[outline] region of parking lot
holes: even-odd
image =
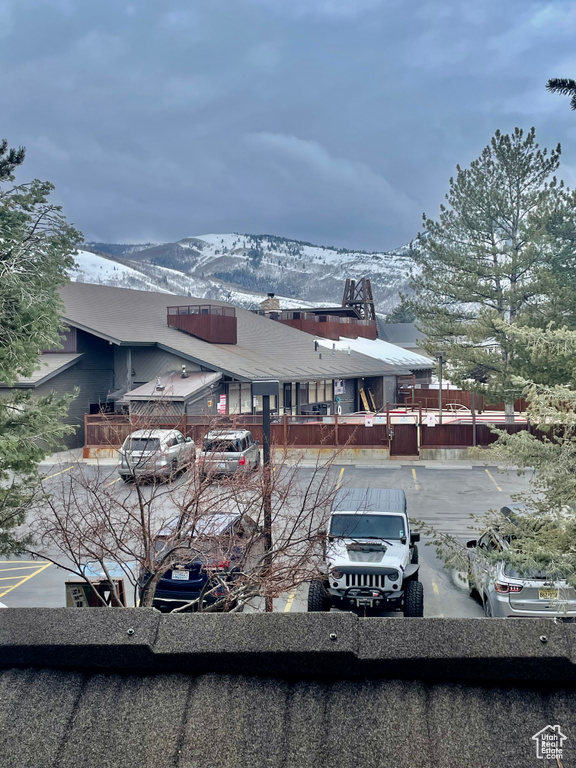
[[[387,462],[380,467],[358,466],[333,467],[343,487],[358,488],[400,488],[406,493],[410,518],[421,520],[464,541],[473,537],[471,516],[508,503],[513,493],[528,489],[528,477],[517,477],[516,472],[502,472],[495,466],[448,465],[430,462],[426,464]],[[46,561],[24,557],[0,561],[0,602],[10,607],[63,607],[65,603],[64,581],[76,578]],[[445,570],[432,548],[420,543],[420,579],[424,587],[424,616],[429,617],[471,617],[483,615],[481,606],[468,595],[467,584],[458,578],[458,574]],[[275,611],[306,612],[307,585],[304,584],[275,601]],[[72,465],[56,465],[43,468],[46,477],[57,489],[63,476],[78,469]],[[118,480],[114,466],[101,467],[111,487],[125,487]],[[313,470],[303,467],[299,472],[303,483]],[[83,465],[84,471],[96,473],[99,468]],[[189,479],[185,476],[176,482],[184,485]],[[257,599],[252,610],[260,610]]]

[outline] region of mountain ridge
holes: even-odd
[[[346,278],[359,279],[365,276],[371,280],[376,308],[380,314],[388,314],[399,302],[399,292],[407,290],[409,266],[406,246],[387,252],[371,252],[316,245],[279,236],[231,233],[191,236],[169,243],[126,244],[94,242],[85,244],[83,254],[91,253],[119,266],[115,270],[106,264],[97,265],[85,256],[77,259],[79,266],[72,278],[85,282],[99,280],[107,284],[115,284],[232,302],[248,309],[256,309],[268,292],[280,297],[281,307],[288,309],[299,306],[340,305]]]

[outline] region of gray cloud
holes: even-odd
[[[481,3],[383,0],[187,0],[99,0],[98,4],[64,0],[0,0],[0,86],[3,104],[0,131],[12,144],[28,146],[23,175],[51,179],[66,213],[89,239],[124,241],[144,239],[167,240],[209,232],[267,232],[327,244],[372,249],[392,248],[410,240],[420,228],[422,210],[435,216],[457,162],[464,166],[477,156],[495,130],[535,125],[540,145],[564,144],[564,178],[574,180],[576,119],[565,99],[545,93],[545,82],[552,76],[576,77],[576,55],[573,51],[576,10],[571,0],[485,0]]]

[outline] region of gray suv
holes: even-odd
[[[333,507],[324,555],[325,579],[312,581],[309,586],[308,611],[327,611],[332,606],[343,609],[375,609],[379,611],[402,610],[406,617],[423,617],[423,586],[418,580],[418,549],[416,545],[421,535],[411,531],[406,509],[406,499],[403,491],[394,489],[347,489],[338,493]]]
[[[521,540],[508,529],[506,533],[493,529],[487,530],[477,539],[467,541],[468,555],[468,583],[471,594],[478,596],[483,604],[485,615],[489,617],[576,617],[576,591],[560,574],[554,575],[535,569],[520,573],[517,569],[504,559],[500,559],[499,555],[512,547],[520,548]],[[513,524],[514,517],[527,514],[523,504],[511,504],[500,509],[501,514]]]
[[[255,441],[250,431],[246,430],[227,430],[212,430],[204,437],[202,448],[198,456],[198,468],[201,476],[212,475],[231,475],[239,471],[247,471],[257,469],[260,465],[260,457],[259,442]]]
[[[117,466],[120,477],[125,481],[146,477],[155,477],[168,478],[179,472],[188,469],[195,459],[196,451],[192,438],[186,437],[179,431],[174,429],[145,429],[133,432],[125,440],[119,451],[119,458]]]

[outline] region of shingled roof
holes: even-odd
[[[546,620],[427,619],[359,618],[349,613],[220,615],[162,615],[150,609],[1,609],[0,618],[0,765],[21,768],[149,768],[213,766],[220,768],[306,768],[383,768],[523,768],[537,764],[533,736],[549,725],[558,725],[567,737],[561,765],[573,766],[576,753],[575,626]]]
[[[324,378],[346,378],[392,374],[405,366],[379,361],[358,353],[315,351],[314,341],[310,335],[243,309],[236,308],[238,328],[238,341],[237,345],[208,343],[169,326],[166,319],[168,306],[206,304],[207,300],[105,286],[70,282],[60,290],[65,306],[64,320],[74,326],[87,331],[118,345],[156,345],[213,370],[221,372],[239,380],[251,381],[256,378],[272,378],[284,381],[293,381]],[[227,306],[224,302],[210,301],[212,305]]]

